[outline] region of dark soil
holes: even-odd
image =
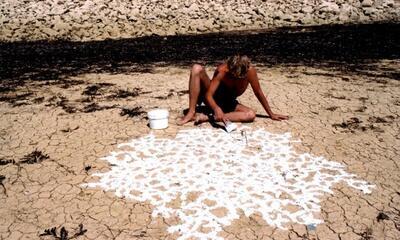
[[[351,72],[360,75],[375,76],[374,71],[379,72],[379,76],[400,80],[400,72],[398,68],[383,68],[378,65],[370,65],[380,59],[400,59],[400,23],[376,23],[363,25],[330,25],[311,27],[289,27],[272,30],[246,31],[196,35],[185,35],[164,37],[160,36],[153,36],[130,39],[85,42],[55,41],[15,42],[11,43],[5,42],[0,43],[0,92],[9,92],[31,80],[40,81],[46,84],[60,84],[66,87],[80,82],[70,83],[64,82],[66,78],[84,73],[101,73],[152,72],[153,66],[189,66],[195,62],[206,64],[215,64],[234,54],[245,54],[251,57],[253,62],[267,66],[278,65],[297,65],[317,66],[321,68],[333,68],[344,73]],[[347,74],[343,74],[342,78],[347,81],[351,79]]]

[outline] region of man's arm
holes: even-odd
[[[256,70],[254,67],[250,67],[249,71],[248,72],[248,79],[251,86],[255,95],[267,113],[271,118],[271,119],[281,121],[279,120],[284,120],[288,119],[288,116],[286,116],[278,114],[274,114],[271,109],[268,102],[266,97],[261,88],[257,74]]]
[[[210,83],[210,85],[205,95],[205,98],[207,103],[214,112],[214,117],[216,121],[221,121],[225,122],[227,121],[222,110],[217,104],[214,99],[213,96],[217,89],[225,73],[219,71],[214,74],[213,78]]]

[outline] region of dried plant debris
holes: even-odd
[[[34,151],[26,155],[21,159],[20,163],[29,164],[41,163],[44,160],[48,159],[50,157],[46,154],[43,154],[41,151],[35,150]]]
[[[84,81],[82,80],[72,80],[60,79],[62,80],[58,80],[58,84],[60,84],[60,87],[64,89],[67,89],[71,87],[72,86],[84,84]]]
[[[93,96],[102,95],[103,93],[103,89],[106,87],[112,86],[116,84],[108,83],[98,83],[86,87],[84,91],[81,93],[84,95]]]
[[[118,107],[116,106],[118,105],[106,106],[101,106],[96,103],[92,103],[90,104],[85,106],[82,110],[82,112],[87,113],[98,111],[110,109]]]
[[[355,117],[350,118],[350,119],[339,124],[333,124],[332,126],[336,128],[340,128],[352,130],[360,129],[362,128],[361,125],[362,121]]]
[[[189,91],[187,90],[182,90],[177,92],[173,89],[170,89],[168,94],[165,96],[158,96],[154,98],[164,100],[175,95],[182,96],[189,93]]]
[[[14,107],[29,104],[26,102],[31,95],[33,95],[33,93],[29,92],[26,93],[19,94],[13,93],[3,95],[2,93],[0,96],[0,102],[7,102],[13,106]]]
[[[74,235],[70,236],[69,237],[69,232],[64,228],[66,227],[61,227],[60,231],[57,231],[57,228],[55,227],[49,229],[45,229],[43,233],[38,236],[50,236],[58,240],[66,240],[75,239],[80,236],[84,235],[87,231],[88,230],[83,228],[83,224],[79,224],[78,229],[78,230]]]
[[[362,234],[361,232],[361,236],[360,240],[373,240],[372,231],[372,229],[368,227]]]
[[[343,100],[350,100],[348,99],[344,96],[336,96],[330,93],[326,93],[322,95],[327,98],[331,98]]]
[[[2,165],[13,164],[13,165],[28,164],[40,163],[44,160],[49,159],[49,157],[47,154],[43,154],[42,151],[34,150],[34,151],[30,153],[23,156],[19,162],[17,162],[13,159],[0,159],[0,166]]]
[[[87,172],[93,167],[90,165],[88,165],[84,167],[85,172]]]
[[[147,233],[145,230],[142,230],[140,233],[132,235],[135,237],[140,238],[146,237]]]
[[[182,90],[177,92],[178,96],[180,96],[184,95],[189,94],[189,90]]]
[[[375,123],[392,123],[395,118],[395,117],[390,115],[385,117],[380,117],[372,116],[368,118],[368,122]]]
[[[387,214],[383,212],[379,212],[379,213],[376,218],[378,222],[379,222],[383,220],[388,220],[390,219],[388,215]]]
[[[8,86],[7,87],[5,83],[4,85],[0,83],[0,93],[4,93],[13,91],[13,88],[12,88]]]
[[[11,164],[15,164],[15,160],[5,159],[0,159],[0,166]]]
[[[364,111],[368,108],[366,106],[363,106],[359,107],[359,108],[354,111],[356,112],[366,112]]]
[[[141,91],[141,89],[139,88],[135,88],[133,89],[129,89],[125,90],[121,89],[118,90],[113,94],[109,96],[107,97],[111,99],[118,98],[122,98],[135,97],[140,95]]]
[[[0,175],[0,185],[2,186],[4,194],[7,195],[7,192],[5,187],[3,183],[4,179],[5,181],[5,176],[4,175]]]
[[[124,116],[131,117],[131,118],[143,115],[146,112],[141,110],[143,108],[139,107],[135,107],[131,108],[123,108],[120,113],[121,116]]]
[[[43,97],[36,97],[38,98],[34,98],[32,101],[33,103],[38,104],[42,103],[43,102],[45,98]]]
[[[46,106],[52,106],[61,107],[65,112],[69,113],[73,113],[77,112],[77,109],[75,107],[71,106],[68,100],[65,96],[61,95],[56,95],[58,96],[54,96],[48,99],[48,104],[47,102]]]
[[[333,111],[334,111],[340,107],[334,106],[333,106],[331,107],[326,108],[326,110]]]
[[[372,124],[365,125],[361,124],[364,122],[359,119],[355,117],[350,118],[350,119],[339,124],[332,124],[332,126],[336,128],[340,128],[351,131],[353,133],[357,130],[363,131],[372,130],[375,132],[379,132],[381,133],[385,131],[379,127]],[[377,120],[380,121],[382,121],[382,119]],[[370,119],[369,122],[371,122]],[[372,122],[375,123],[377,122]]]
[[[70,128],[70,127],[63,129],[59,130],[62,132],[66,133],[71,132],[75,130],[79,129],[79,126],[77,126]]]

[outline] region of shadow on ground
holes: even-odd
[[[52,80],[54,84],[66,84],[67,77],[88,73],[117,73],[150,72],[156,66],[189,66],[196,61],[205,64],[214,64],[233,54],[240,53],[249,55],[255,63],[268,66],[281,65],[297,66],[301,65],[338,70],[342,72],[350,72],[361,75],[385,77],[400,80],[400,70],[392,66],[383,66],[375,63],[383,59],[400,59],[400,23],[378,23],[365,25],[336,25],[312,27],[303,27],[283,28],[272,31],[263,30],[259,31],[229,32],[213,34],[174,36],[165,37],[153,36],[131,39],[85,42],[51,41],[0,43],[0,92],[11,92],[17,87],[22,86],[28,81],[43,81],[43,84],[49,84],[48,80]]]

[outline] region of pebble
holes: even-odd
[[[400,2],[391,0],[374,1],[370,0],[352,0],[345,3],[341,0],[306,1],[300,0],[286,1],[257,1],[253,4],[248,1],[236,1],[232,0],[220,1],[193,0],[181,2],[176,0],[157,1],[151,0],[124,2],[110,0],[88,0],[83,3],[78,1],[42,0],[26,4],[22,1],[8,1],[0,5],[0,41],[39,40],[47,40],[66,39],[76,41],[83,41],[104,40],[109,38],[118,39],[128,36],[132,37],[149,36],[154,34],[163,35],[170,35],[192,33],[200,33],[256,29],[268,29],[289,26],[295,26],[350,23],[369,23],[379,21],[400,21]],[[83,31],[81,27],[83,23],[88,24]]]

